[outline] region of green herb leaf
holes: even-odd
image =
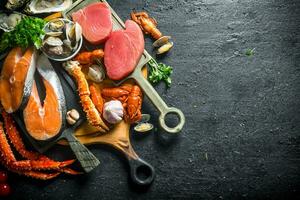
[[[37,47],[35,48],[40,48],[42,44],[42,40],[41,37],[44,33],[43,28],[46,22],[43,19],[34,17],[29,17],[25,16],[19,23],[12,32],[4,32],[0,39],[0,52],[4,51],[8,48],[13,48],[11,47],[19,46],[25,48],[31,45],[35,45]]]
[[[172,67],[164,64],[162,63],[158,63],[153,59],[151,59],[148,64],[149,64],[150,68],[149,80],[152,84],[156,84],[161,81],[164,81],[169,88],[172,82],[170,77],[173,71]]]
[[[247,55],[245,56],[253,56],[255,51],[255,48],[251,49],[247,49],[245,54]]]

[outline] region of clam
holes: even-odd
[[[46,35],[56,37],[60,36],[64,33],[60,31],[56,32],[47,32]]]
[[[147,132],[151,131],[154,127],[151,123],[145,122],[144,123],[140,123],[135,126],[134,129],[136,132],[144,133]]]
[[[153,45],[155,47],[160,47],[166,44],[170,41],[171,37],[172,36],[163,36],[161,37],[154,42]]]
[[[57,55],[62,55],[64,52],[64,50],[62,46],[51,46],[53,47],[49,47],[47,52],[50,54]]]
[[[67,39],[70,39],[68,40],[73,41],[78,42],[80,39],[82,35],[82,29],[80,25],[76,22],[72,25],[70,25],[70,24],[66,26],[66,31]]]
[[[169,42],[165,44],[159,48],[158,47],[157,54],[162,54],[168,52],[173,46],[174,45],[173,42]]]
[[[72,0],[31,0],[27,5],[24,11],[30,14],[50,13],[53,12],[60,12],[65,10],[69,8],[72,4]]]
[[[50,46],[59,46],[63,45],[63,42],[60,38],[51,36],[47,38],[44,42],[44,44],[46,44]]]
[[[96,65],[91,65],[93,66],[89,67],[88,75],[89,79],[90,79],[95,82],[98,83],[102,82],[105,78],[105,71],[103,67]]]
[[[62,30],[62,29],[65,25],[65,23],[61,20],[54,20],[56,21],[51,21],[49,24],[49,29],[53,31],[57,31]]]
[[[141,119],[136,123],[142,123],[150,121],[151,116],[148,114],[142,114],[142,115]]]

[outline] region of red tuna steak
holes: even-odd
[[[106,41],[112,30],[112,23],[111,12],[107,4],[103,3],[93,3],[84,8],[77,11],[72,14],[72,18],[73,20],[81,25],[83,31],[83,35],[86,40],[93,44],[100,44]]]
[[[104,61],[107,72],[108,77],[113,80],[119,80],[124,78],[130,74],[134,69],[138,63],[141,57],[144,50],[144,39],[143,34],[139,26],[135,22],[131,20],[127,20],[125,24],[126,28],[125,30],[119,30],[112,33],[111,34],[105,45],[104,57]]]

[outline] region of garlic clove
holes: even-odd
[[[106,121],[112,124],[115,124],[120,122],[123,118],[123,107],[121,102],[117,100],[111,100],[113,101],[106,102],[104,105],[103,112],[103,116]]]
[[[73,109],[71,109],[71,110],[67,112],[66,118],[67,122],[71,125],[73,125],[79,120],[80,116],[79,112],[77,110]]]

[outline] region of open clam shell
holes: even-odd
[[[150,131],[155,127],[151,124],[152,123],[145,122],[137,124],[134,128],[135,131],[141,133],[145,133]]]
[[[64,61],[68,60],[72,58],[79,52],[82,45],[82,33],[81,26],[67,19],[63,18],[58,18],[60,19],[55,19],[48,22],[45,26],[43,30],[45,31],[45,36],[42,38],[43,42],[42,52],[49,58],[56,61]],[[69,39],[69,35],[72,37],[72,40]],[[71,31],[71,34],[68,33]]]
[[[172,36],[163,36],[158,39],[153,43],[153,47],[160,47],[166,44],[170,41],[171,37]]]
[[[165,44],[159,48],[158,47],[157,54],[160,55],[158,54],[163,54],[167,52],[173,47],[174,43],[173,42],[169,42]]]

